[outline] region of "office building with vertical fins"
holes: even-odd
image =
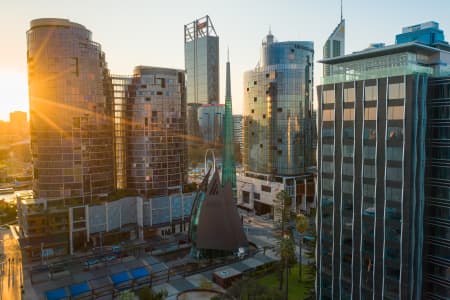
[[[325,75],[317,89],[319,103],[318,120],[318,225],[316,294],[319,299],[446,299],[449,295],[448,263],[450,227],[448,221],[450,211],[450,47],[436,21],[404,28],[402,33],[397,35],[395,45],[374,44],[362,51],[342,56],[326,58],[321,62],[328,66],[329,74]]]
[[[312,143],[313,73],[314,51],[313,42],[305,41],[297,41],[277,42],[270,31],[262,42],[260,63],[256,68],[244,73],[243,134],[243,164],[244,174],[237,179],[238,193],[238,204],[243,207],[255,211],[259,214],[273,214],[274,205],[273,200],[278,192],[282,190],[287,191],[293,200],[293,210],[298,211],[309,212],[310,207],[314,206],[314,186],[313,177],[309,172],[312,162]]]
[[[186,77],[186,96],[188,107],[188,133],[195,137],[200,137],[200,130],[198,127],[198,107],[203,104],[219,104],[219,40],[210,17],[206,16],[196,20],[184,26],[184,49]]]

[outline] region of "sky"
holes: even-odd
[[[184,69],[184,25],[206,15],[210,16],[220,40],[220,102],[224,103],[226,48],[230,49],[233,106],[233,113],[242,113],[243,85],[243,73],[254,68],[259,60],[261,42],[270,28],[278,41],[297,40],[313,41],[315,48],[315,85],[320,84],[321,66],[317,61],[321,59],[323,44],[340,20],[340,0],[229,0],[221,1],[173,0],[169,1],[151,0],[142,1],[104,0],[44,0],[0,0],[0,98],[0,119],[8,120],[10,111],[19,110],[28,111],[26,48],[26,32],[32,19],[50,17],[67,18],[74,22],[80,23],[93,32],[93,40],[101,44],[111,73],[124,75],[131,74],[134,66],[145,65]],[[343,14],[346,21],[346,54],[360,50],[375,42],[394,43],[395,35],[401,32],[402,27],[433,20],[440,23],[440,28],[450,35],[450,0],[343,0]]]

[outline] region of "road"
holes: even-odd
[[[22,265],[21,254],[18,243],[9,230],[4,229],[0,229],[0,238],[3,242],[0,242],[0,251],[5,257],[5,262],[0,268],[0,300],[18,299],[22,299],[21,289],[22,281]]]

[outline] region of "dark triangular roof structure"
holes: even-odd
[[[200,209],[200,213],[198,223],[196,243],[197,249],[236,251],[242,247],[248,247],[248,243],[237,209],[236,205],[233,200],[232,182],[227,182],[223,188],[221,185],[219,173],[216,171],[208,185],[205,198]]]

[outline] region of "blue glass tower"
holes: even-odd
[[[233,189],[237,188],[236,187],[236,172],[234,156],[233,135],[233,122],[232,109],[231,88],[230,73],[230,69],[229,54],[228,59],[226,66],[226,91],[225,102],[224,129],[224,140],[223,157],[222,180],[222,187],[228,182],[232,183],[231,184]]]

